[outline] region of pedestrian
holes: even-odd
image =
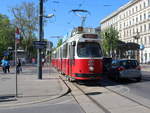
[[[42,58],[42,66],[44,66],[45,60],[46,59]]]
[[[7,59],[5,63],[7,64],[5,64],[6,66],[6,74],[8,72],[9,74],[10,70],[10,63],[8,59]]]
[[[6,73],[7,73],[6,68],[6,58],[4,56],[3,59],[1,61],[1,65],[3,69],[3,72]]]
[[[18,74],[22,71],[22,66],[21,68],[22,63],[21,65],[21,60],[19,58],[17,65],[16,70]]]

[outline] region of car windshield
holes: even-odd
[[[101,57],[102,56],[101,49],[99,43],[95,42],[79,42],[77,48],[77,52],[79,57]]]
[[[122,66],[126,68],[134,68],[138,66],[140,64],[135,60],[122,60],[124,61],[120,61],[120,66]]]

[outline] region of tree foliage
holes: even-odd
[[[104,52],[107,56],[112,57],[114,57],[115,49],[116,51],[117,47],[118,42],[117,44],[119,36],[118,35],[118,31],[116,30],[112,27],[111,27],[109,28],[108,28],[101,32],[101,36],[103,39],[103,44]]]
[[[36,35],[35,35],[38,30],[38,9],[36,5],[32,2],[24,2],[19,5],[15,6],[12,9],[11,7],[11,11],[14,17],[14,21],[13,21],[15,26],[17,26],[20,30],[22,41],[21,40],[21,45],[26,52],[27,53],[27,57],[31,58],[31,57],[35,56],[36,50],[37,49],[33,48],[33,43],[32,43],[35,39],[36,41]]]
[[[63,42],[63,40],[61,39],[59,39],[57,45],[57,47],[61,46]]]
[[[10,47],[13,47],[14,46],[15,32],[15,31],[13,27],[10,23],[10,22],[9,18],[5,15],[0,14],[0,57],[4,56],[3,55],[3,52],[7,50],[9,46]]]

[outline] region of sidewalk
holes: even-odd
[[[150,64],[140,64],[142,72],[143,71],[149,71],[150,73]]]
[[[36,67],[28,66],[24,67],[23,66],[23,71],[22,73],[18,75],[18,96],[16,99],[16,77],[14,71],[14,69],[11,69],[11,73],[7,74],[3,74],[0,70],[0,108],[2,107],[15,106],[31,104],[47,101],[60,97],[68,92],[68,88],[59,77],[59,75],[53,68],[49,68],[47,67],[43,69],[43,79],[41,80],[39,80],[36,72]]]

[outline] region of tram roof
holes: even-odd
[[[80,27],[76,27],[78,28],[74,28],[71,33],[71,37],[77,34],[81,34],[86,33],[96,34],[97,33],[95,28],[88,28]]]

